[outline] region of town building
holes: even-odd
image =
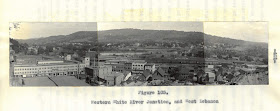
[[[114,72],[111,74],[106,76],[105,79],[108,87],[109,86],[117,86],[121,85],[121,83],[124,79],[124,74],[119,72]]]
[[[70,54],[68,54],[67,56],[66,54],[65,60],[71,60],[72,59]]]
[[[170,75],[163,70],[162,68],[158,68],[152,76],[152,79],[155,80],[170,80]]]
[[[145,68],[144,67],[146,63],[147,65],[147,62],[139,61],[132,61],[124,63],[124,69],[127,71],[131,71],[133,75],[134,74],[143,74],[143,72]]]
[[[135,74],[143,74],[144,69],[144,65],[148,62],[132,62],[132,73]]]
[[[121,72],[121,73],[127,70],[125,70],[125,65],[123,64],[105,64],[108,65],[112,66],[112,71],[115,72]]]
[[[91,77],[99,77],[97,78],[101,79],[105,80],[106,76],[111,75],[112,73],[112,66],[106,65],[102,66],[100,66],[86,67],[85,70],[86,75],[87,75]]]
[[[152,73],[154,73],[156,69],[155,64],[148,63],[144,65],[144,70],[148,70]]]
[[[76,62],[64,61],[46,60],[48,61],[41,60],[43,61],[37,61],[37,63],[35,64],[15,64],[14,67],[14,76],[21,77],[27,77],[46,76],[65,76],[72,75],[83,74],[85,70],[85,66],[86,67],[90,65],[87,63],[89,60],[90,59],[86,57],[84,63]]]
[[[194,73],[195,69],[192,67],[182,67],[179,71],[180,76],[179,77],[180,80],[187,80],[190,76],[192,79],[192,76],[194,76],[195,71]]]
[[[208,78],[208,82],[214,82],[215,80],[216,75],[215,74],[213,71],[213,70],[207,68],[206,70],[205,68],[205,74],[207,74]]]
[[[60,63],[64,63],[64,61],[60,60],[40,60],[42,61],[38,61],[37,64],[51,64]]]
[[[124,63],[124,66],[125,70],[130,71],[132,71],[132,63],[130,62],[126,62],[128,63]]]

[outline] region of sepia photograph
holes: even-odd
[[[105,86],[116,86],[120,87],[125,86],[186,86],[209,85],[268,85],[268,27],[266,22],[109,22],[69,23],[65,22],[49,23],[41,23],[15,22],[10,24],[10,86]]]
[[[85,82],[84,78],[86,78],[85,73],[85,67],[89,67],[90,65],[89,53],[91,53],[90,49],[96,45],[97,39],[97,22],[85,23],[64,23],[49,23],[10,23],[10,85],[13,86],[91,86]]]
[[[280,1],[258,0],[137,0],[33,0],[0,0],[1,19],[0,32],[1,71],[0,78],[0,111],[33,111],[111,111],[143,111],[184,111],[188,110],[195,111],[205,110],[210,111],[273,111],[279,109],[280,85],[279,45],[280,37],[280,16],[275,13],[279,6]]]

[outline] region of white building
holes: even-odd
[[[150,63],[144,65],[144,70],[148,70],[152,73],[154,73],[156,69],[155,64],[148,64]]]
[[[124,63],[124,69],[127,71],[131,71],[133,75],[134,74],[142,74],[143,73],[145,64],[147,64],[147,62],[139,61],[132,61],[134,62],[130,62]]]
[[[145,64],[147,64],[147,62],[132,62],[132,70],[139,70],[143,71],[144,69]]]
[[[56,60],[47,61],[49,60],[43,60],[45,61],[41,60],[43,61],[39,61],[36,63],[41,65],[42,64],[49,64],[60,63],[64,63],[64,61],[60,60],[54,61]]]
[[[71,60],[71,55],[69,53],[67,56],[66,54],[65,60]]]
[[[85,67],[89,66],[88,64],[89,58],[85,58],[85,62],[83,63],[66,62],[60,61],[38,61],[38,63],[36,64],[28,65],[20,64],[22,65],[15,64],[14,67],[14,75],[16,76],[27,77],[46,76],[66,76],[70,75],[83,74],[85,70]]]

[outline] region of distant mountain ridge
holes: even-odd
[[[221,43],[239,45],[258,45],[262,46],[267,47],[267,43],[255,42],[246,41],[242,40],[238,40],[234,39],[221,37],[212,35],[206,34],[202,32],[189,32],[170,30],[152,30],[130,29],[112,29],[114,30],[96,31],[81,31],[77,32],[67,35],[62,35],[46,37],[42,38],[31,39],[21,40],[23,39],[19,39],[17,40],[21,43],[34,44],[34,43],[39,44],[54,43],[71,42],[96,42],[98,37],[98,42],[113,42],[117,43],[122,42],[142,42],[146,41],[165,42],[188,42],[192,43],[205,41],[203,42],[206,44]]]
[[[55,43],[72,42],[93,42],[97,41],[97,32],[95,31],[78,31],[80,32],[76,32],[68,35],[61,35],[45,37],[40,38],[24,39],[16,39],[21,43],[34,44],[38,44],[38,45],[42,44]]]

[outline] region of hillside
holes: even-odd
[[[188,32],[169,30],[148,30],[130,29],[116,29],[118,30],[114,30],[102,31],[98,32],[98,40],[101,42],[113,42],[111,41],[118,42],[130,41],[134,42],[139,41],[137,42],[146,41],[167,42],[170,41],[180,41],[182,40],[191,42],[198,41],[203,41],[203,33],[199,32]]]
[[[188,32],[169,30],[151,30],[129,29],[114,29],[116,30],[97,31],[99,32],[93,31],[82,31],[67,35],[63,35],[53,36],[35,39],[19,40],[17,40],[21,43],[34,44],[34,43],[39,44],[53,43],[72,42],[96,42],[97,37],[98,35],[98,42],[112,42],[116,43],[123,42],[142,42],[146,41],[165,42],[179,42],[196,43],[200,43],[204,41],[205,44],[221,43],[228,44],[245,46],[250,45],[255,45],[265,47],[267,47],[267,43],[248,42],[248,41],[239,40],[227,38],[212,35],[201,33],[203,32]]]
[[[32,39],[28,39],[22,40],[24,39],[19,39],[17,40],[21,43],[26,43],[30,45],[31,44],[38,44],[38,45],[42,44],[55,43],[72,42],[95,42],[97,39],[97,32],[95,31],[78,31],[80,32],[76,32],[68,35],[61,35],[45,37]]]

